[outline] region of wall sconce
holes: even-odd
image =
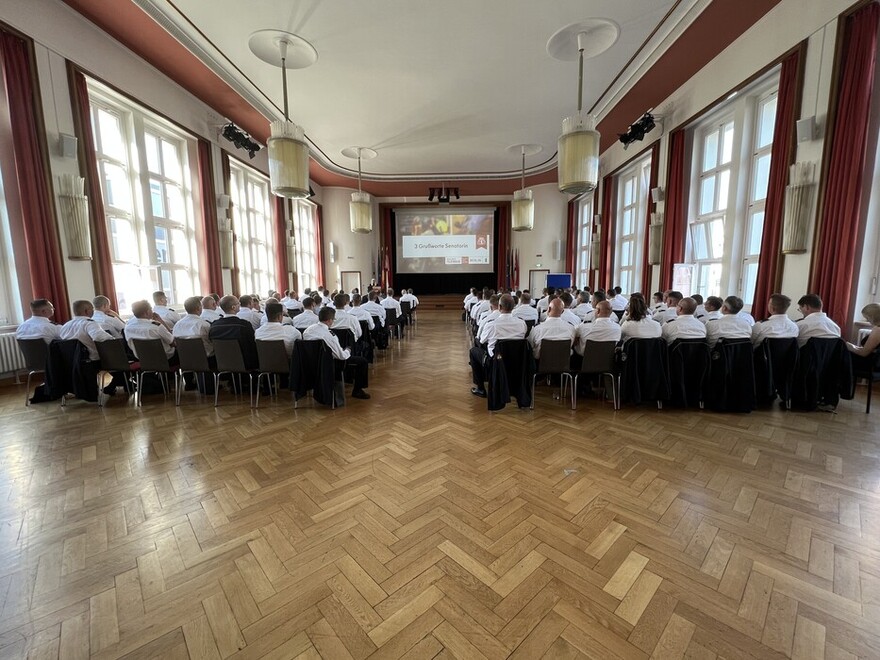
[[[92,260],[91,238],[89,223],[89,208],[88,197],[84,195],[84,178],[77,175],[61,175],[60,180],[60,192],[59,196],[62,215],[65,225],[65,233],[67,238],[68,258],[72,260]]]
[[[651,213],[651,223],[649,227],[649,238],[648,261],[649,265],[656,265],[661,263],[662,259],[663,217],[663,213],[659,212]]]
[[[782,250],[783,254],[792,254],[805,253],[807,249],[807,236],[809,229],[815,185],[813,181],[815,170],[815,164],[811,162],[797,162],[790,167],[790,183],[786,188],[785,207]]]

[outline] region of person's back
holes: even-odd
[[[752,327],[746,320],[738,315],[743,306],[743,301],[734,295],[725,299],[721,310],[722,314],[719,318],[711,320],[706,323],[708,343],[713,346],[721,339],[733,340],[738,339],[751,339]]]
[[[586,342],[606,342],[610,341],[619,342],[622,336],[621,327],[614,318],[614,313],[609,301],[601,301],[596,309],[596,316],[592,323],[581,324],[576,331],[575,351],[580,355],[584,354]]]
[[[255,330],[253,324],[238,317],[237,314],[240,310],[240,301],[233,296],[224,296],[220,302],[220,306],[225,316],[212,323],[209,333],[209,337],[212,342],[218,340],[234,340],[238,342],[242,352],[246,369],[258,369],[258,363],[255,339]]]
[[[53,323],[51,319],[54,314],[54,308],[51,302],[45,299],[36,299],[30,303],[32,316],[18,326],[15,335],[16,339],[42,339],[47,343],[60,338],[61,327]]]
[[[676,308],[676,316],[665,323],[662,329],[662,337],[670,344],[679,339],[697,339],[706,337],[706,327],[700,320],[696,319],[693,315],[696,308],[696,302],[690,297],[681,299]]]
[[[752,341],[755,346],[762,344],[765,339],[778,338],[796,338],[799,334],[798,324],[791,320],[787,314],[791,301],[788,297],[778,293],[771,295],[768,303],[769,319],[755,324],[752,329]]]
[[[803,347],[812,338],[833,338],[841,336],[840,327],[822,311],[822,302],[819,296],[814,294],[808,294],[799,298],[799,308],[804,317],[798,324],[799,328],[798,341],[799,346]]]
[[[113,337],[91,318],[93,313],[93,306],[91,302],[84,300],[77,300],[72,304],[74,317],[63,325],[60,331],[59,338],[63,340],[75,339],[81,342],[87,348],[90,361],[98,361],[99,357],[96,346],[96,342],[111,340]]]

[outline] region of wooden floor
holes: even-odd
[[[574,413],[543,391],[533,413],[512,407],[494,415],[470,391],[465,332],[456,312],[424,310],[411,337],[393,345],[371,370],[370,401],[351,400],[345,409],[293,408],[286,397],[254,411],[226,395],[218,409],[187,392],[182,408],[153,395],[139,410],[119,396],[104,410],[79,402],[23,407],[23,389],[5,388],[0,401],[0,658],[262,658],[661,658],[880,658],[880,434],[860,401],[844,402],[838,414],[796,414],[775,410],[739,416],[630,407],[618,412],[594,400],[582,401]]]

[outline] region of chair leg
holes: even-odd
[[[31,377],[34,372],[29,370],[29,372],[27,376],[25,397],[26,407],[30,406],[30,385]]]
[[[868,378],[867,400],[865,413],[868,414],[870,413],[872,394],[872,389],[874,380],[872,373]]]
[[[143,372],[138,372],[137,376],[136,389],[136,405],[141,407],[142,403],[142,390]]]
[[[261,386],[262,378],[264,374],[260,373],[257,378],[256,402],[253,407],[259,408]]]
[[[530,409],[534,410],[535,388],[537,373],[533,375],[531,391],[531,402]]]
[[[215,408],[218,406],[219,386],[220,377],[221,373],[217,371],[214,375],[215,394],[214,403]]]
[[[249,403],[252,408],[254,407],[254,389],[253,374],[249,372]],[[258,396],[258,391],[257,394]]]
[[[572,390],[572,410],[576,410],[577,402],[578,383],[579,377],[579,373],[573,375]]]

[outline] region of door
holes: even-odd
[[[529,289],[532,296],[536,300],[540,298],[540,294],[547,285],[547,277],[549,273],[549,269],[541,269],[537,270],[529,269]]]
[[[356,289],[361,293],[361,275],[360,271],[341,271],[341,281],[342,289],[349,294],[352,290]]]

